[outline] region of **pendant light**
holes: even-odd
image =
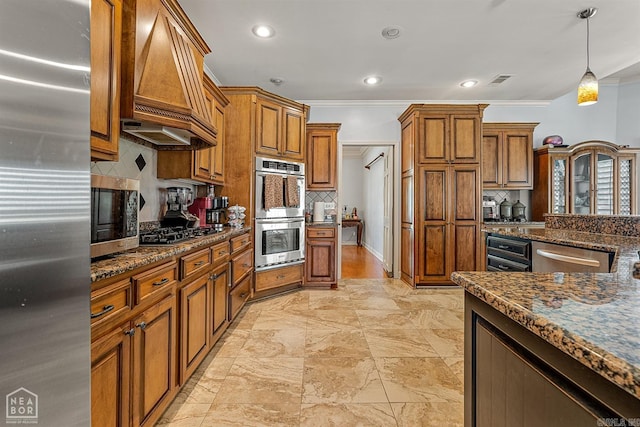
[[[587,23],[587,47],[586,51],[587,63],[586,71],[579,83],[577,99],[578,105],[583,106],[594,104],[598,101],[598,81],[596,77],[589,67],[589,19],[595,15],[597,11],[597,8],[589,8],[579,12],[577,16],[582,19],[586,19]]]

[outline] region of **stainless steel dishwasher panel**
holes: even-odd
[[[609,272],[613,254],[609,252],[604,252],[549,243],[534,241],[532,243],[532,272]]]

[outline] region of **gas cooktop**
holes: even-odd
[[[139,243],[142,245],[161,245],[178,243],[197,237],[221,232],[223,230],[217,230],[213,227],[200,227],[196,228],[176,227],[163,227],[147,231],[141,232],[139,236]]]

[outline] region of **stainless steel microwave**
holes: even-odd
[[[91,174],[91,258],[98,257],[134,248],[139,245],[139,181],[132,179]]]

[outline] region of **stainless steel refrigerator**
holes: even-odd
[[[0,406],[0,425],[33,424],[40,426],[88,426],[90,422],[90,245],[89,100],[90,56],[89,33],[90,0],[1,0],[0,5]]]

